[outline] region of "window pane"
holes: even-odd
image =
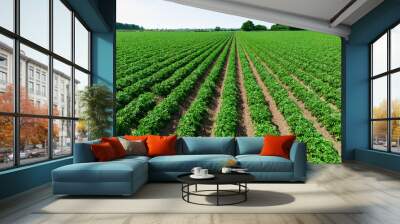
[[[399,68],[400,66],[400,24],[391,30],[391,69]]]
[[[385,34],[374,43],[373,43],[372,47],[373,49],[372,56],[373,64],[372,62],[373,72],[373,76],[380,74],[387,71],[387,34]]]
[[[391,75],[391,116],[400,118],[400,76],[400,72],[396,73]]]
[[[48,146],[48,119],[39,118],[21,117],[20,120],[20,163],[25,164],[37,162],[43,160],[49,159]]]
[[[22,36],[35,43],[43,47],[48,48],[49,44],[49,0],[34,0],[36,1],[28,0],[20,0],[20,32]]]
[[[372,133],[373,149],[385,151],[387,151],[387,121],[373,121],[372,124]]]
[[[71,66],[69,66],[59,61],[54,59],[53,62],[53,93],[52,91],[53,97],[53,115],[65,117],[72,117],[72,76],[71,74],[72,70]]]
[[[13,55],[13,40],[2,35],[0,35],[0,112],[14,112],[14,90]]]
[[[69,155],[73,154],[72,153],[72,121],[70,120],[53,120],[53,132],[52,136],[53,140],[53,156],[55,157],[59,157]]]
[[[374,79],[372,84],[373,90],[373,94],[372,92],[373,97],[372,101],[373,107],[373,118],[387,118],[387,77],[385,76],[377,79]]]
[[[89,75],[80,71],[80,70],[75,69],[75,117],[80,117],[81,112],[80,101],[80,96],[82,92],[89,84]]]
[[[75,143],[87,141],[88,139],[88,131],[87,126],[85,121],[81,120],[75,122]]]
[[[0,26],[9,30],[12,31],[14,30],[13,26],[14,8],[14,1],[12,0],[1,0],[0,3]]]
[[[71,41],[72,37],[72,12],[59,0],[53,0],[53,18],[54,16],[53,23],[53,51],[58,54],[70,60],[72,59],[71,57],[72,45]]]
[[[30,114],[34,114],[47,115],[48,113],[49,102],[48,85],[48,66],[49,58],[48,56],[21,44],[20,75],[21,88],[20,89],[20,107],[21,113]]]
[[[395,121],[391,121],[391,151],[393,152],[400,153],[400,120],[393,120]]]
[[[76,17],[75,19],[75,63],[86,69],[89,69],[89,33],[86,29],[80,22]]]
[[[3,169],[7,168],[12,167],[14,163],[13,148],[13,118],[9,116],[0,116],[0,166],[0,170]]]

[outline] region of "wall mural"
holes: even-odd
[[[254,32],[221,30],[217,28],[207,32],[179,31],[172,32],[152,31],[135,32],[126,30],[117,32],[117,129],[120,134],[154,134],[186,136],[254,136],[295,134],[297,139],[306,143],[308,151],[308,160],[314,163],[340,163],[341,133],[341,43],[338,37],[307,31],[264,31]]]

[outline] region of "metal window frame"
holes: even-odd
[[[0,171],[3,171],[45,162],[51,160],[58,160],[73,155],[75,139],[75,122],[80,119],[75,116],[75,68],[89,76],[89,81],[88,86],[92,85],[92,80],[91,67],[92,63],[91,58],[91,39],[92,31],[79,15],[72,8],[65,0],[58,0],[67,8],[71,11],[71,59],[67,59],[53,51],[54,39],[54,25],[53,0],[48,0],[49,8],[49,44],[48,49],[29,40],[20,35],[20,0],[13,0],[13,9],[14,13],[13,18],[13,32],[0,26],[0,34],[13,40],[13,65],[11,70],[14,79],[13,108],[13,112],[0,112],[0,116],[6,116],[12,118],[13,122],[13,166],[0,169]],[[48,56],[49,57],[48,72],[48,105],[49,107],[47,115],[31,114],[21,113],[20,108],[20,45],[22,44]],[[42,118],[48,120],[48,158],[32,163],[21,164],[20,157],[20,119],[25,117],[28,118]],[[71,67],[71,105],[71,115],[66,117],[53,115],[53,96],[52,92],[53,88],[53,65],[54,59]],[[63,120],[71,122],[71,154],[69,155],[54,157],[53,152],[52,136],[53,128],[53,124],[55,120]],[[88,32],[88,68],[86,69],[75,63],[75,18],[81,23]]]
[[[380,121],[387,121],[387,148],[386,152],[393,154],[399,154],[399,152],[392,152],[392,138],[391,134],[392,128],[392,121],[399,121],[400,117],[392,117],[391,93],[392,87],[391,83],[392,77],[396,73],[400,72],[400,67],[391,69],[391,60],[392,62],[391,53],[392,50],[391,45],[391,33],[392,29],[399,25],[400,23],[398,22],[391,26],[371,42],[369,44],[369,64],[370,62],[369,71],[370,75],[369,80],[369,89],[370,105],[369,109],[370,119],[370,150],[379,151],[383,151],[381,150],[374,149],[373,142],[373,122]],[[387,93],[387,111],[386,118],[373,118],[373,81],[382,77],[386,77]],[[385,72],[378,74],[374,76],[373,71],[373,44],[383,36],[386,34],[387,36],[387,68]]]

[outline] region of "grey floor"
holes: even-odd
[[[241,214],[129,214],[38,214],[34,213],[35,209],[55,199],[50,190],[50,186],[43,186],[33,190],[5,200],[0,202],[0,223],[27,223],[31,224],[70,223],[79,223],[90,224],[94,223],[119,224],[127,224],[131,223],[146,224],[178,224],[182,223],[216,224],[223,223],[236,224],[243,223],[247,224],[272,223],[302,223],[306,224],[319,223],[389,223],[400,223],[400,174],[394,173],[360,164],[356,163],[348,163],[339,165],[316,165],[310,166],[308,182],[315,183],[323,186],[327,189],[350,203],[354,200],[363,202],[368,205],[362,209],[361,213],[351,214]],[[316,200],[316,203],[321,203]]]

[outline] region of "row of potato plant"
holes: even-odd
[[[259,86],[248,61],[243,51],[239,50],[238,54],[243,76],[243,81],[246,93],[247,99],[247,103],[249,107],[250,116],[252,121],[254,132],[256,136],[273,135],[279,135],[279,131],[276,125],[272,121],[272,113],[270,112],[268,103],[267,103],[263,92],[260,86]]]
[[[216,61],[214,65],[198,91],[196,98],[192,101],[190,106],[183,116],[180,119],[176,129],[176,134],[180,136],[196,136],[200,135],[203,122],[208,113],[209,106],[215,95],[216,90],[218,81],[222,74],[223,70],[229,50],[231,43],[225,47],[225,48],[221,54]]]
[[[339,112],[331,107],[325,102],[321,100],[320,96],[313,92],[309,90],[300,83],[290,75],[288,73],[286,67],[282,64],[277,63],[274,59],[270,60],[263,51],[259,50],[260,51],[254,50],[257,56],[259,56],[262,60],[268,64],[275,74],[277,78],[287,86],[296,98],[303,102],[307,110],[309,110],[312,114],[327,130],[327,131],[339,141],[341,138],[341,116]]]
[[[278,107],[278,109],[283,115],[291,130],[298,140],[305,143],[307,146],[307,153],[308,161],[315,163],[340,163],[340,157],[338,153],[335,149],[332,142],[325,139],[317,130],[310,121],[305,118],[301,110],[293,100],[291,100],[288,93],[274,76],[267,71],[259,59],[255,56],[253,52],[246,48],[249,58],[254,64],[261,78],[271,94]]]
[[[210,48],[208,47],[203,48],[191,55],[182,60],[172,64],[165,68],[145,78],[140,80],[133,84],[125,88],[121,91],[117,93],[117,104],[119,108],[128,103],[142,93],[148,91],[155,84],[169,77],[175,73],[189,73],[195,69],[200,63],[212,53],[221,49],[226,42],[224,42]]]
[[[131,133],[135,135],[148,134],[158,134],[171,120],[173,115],[179,111],[181,105],[184,101],[189,95],[195,86],[198,81],[204,76],[209,68],[213,63],[218,56],[220,52],[216,50],[205,59],[201,64],[174,89],[172,90],[170,94],[166,97],[152,110],[147,114],[147,116],[141,119],[137,128]],[[227,45],[228,43],[224,44]]]
[[[229,53],[229,59],[221,97],[222,97],[221,102],[220,110],[217,115],[215,126],[213,131],[215,136],[225,137],[232,136],[236,136],[238,127],[239,117],[238,104],[239,98],[238,77],[236,69],[237,64],[236,57],[236,38],[235,38]]]

